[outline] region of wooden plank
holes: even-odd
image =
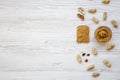
[[[110,24],[110,20],[114,18],[115,19],[119,22],[120,10],[119,11],[120,4],[119,6],[120,2],[119,0],[111,0],[110,4],[109,5],[105,5],[101,3],[101,0],[45,0],[1,0],[0,3],[0,80],[56,80],[81,80],[79,79],[88,80],[94,80],[91,76],[92,70],[91,72],[87,72],[86,70],[86,66],[91,63],[95,64],[96,65],[95,70],[100,72],[100,77],[96,78],[100,80],[102,79],[109,80],[120,80],[120,63],[119,65],[120,56],[119,51],[120,53],[120,35],[119,37],[120,31],[120,26],[116,29]],[[116,46],[113,50],[109,51],[105,51],[105,44],[100,44],[95,40],[94,35],[94,30],[101,25],[105,25],[109,26],[112,30],[113,34],[113,36],[110,42],[114,42]],[[81,24],[84,24],[89,25],[90,29],[90,43],[88,44],[77,44],[75,38],[75,33],[76,27]],[[88,7],[89,8],[94,8],[94,6],[97,10],[97,14],[94,15],[99,19],[100,23],[97,25],[92,22],[91,19],[93,15],[87,13],[86,13],[84,22],[80,21],[76,16],[78,7],[84,7],[87,12]],[[76,61],[76,54],[80,53],[81,54],[82,52],[91,53],[90,57],[85,57],[83,58],[83,62],[84,63],[80,64]],[[112,63],[112,68],[107,68],[103,65],[102,61],[105,57],[106,58]],[[103,22],[102,17],[101,17],[104,11],[108,11],[108,20]],[[96,58],[93,54],[92,56],[91,49],[92,47],[96,47],[98,52],[98,56]],[[86,63],[85,64],[84,59],[88,58],[90,62]]]

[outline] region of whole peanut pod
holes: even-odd
[[[107,4],[111,3],[110,2],[110,0],[102,0],[102,3]]]
[[[92,21],[97,24],[99,23],[99,21],[96,17],[92,17]]]
[[[104,65],[108,67],[109,69],[111,66],[110,62],[106,59],[103,60]]]
[[[87,10],[89,11],[87,12],[92,13],[96,13],[97,10],[94,8],[92,8]]]
[[[107,12],[104,12],[103,15],[103,20],[105,21],[107,18]]]
[[[77,53],[76,59],[80,64],[82,61],[82,59],[80,55],[78,54]]]
[[[116,21],[117,20],[112,19],[111,21],[112,25],[116,28],[118,27],[118,25]]]

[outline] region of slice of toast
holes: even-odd
[[[86,25],[79,25],[77,28],[76,36],[77,35],[76,37],[78,38],[76,39],[78,43],[85,43],[89,42],[89,27]]]

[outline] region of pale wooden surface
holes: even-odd
[[[87,0],[0,0],[0,80],[92,80],[94,79],[90,76],[92,72],[86,72],[86,66],[91,63],[95,64],[96,66],[95,71],[99,71],[101,76],[95,79],[100,80],[120,80],[120,28],[116,29],[110,24],[110,19],[115,18],[118,22],[119,24],[120,10],[119,11],[120,4],[120,0],[111,0],[111,3],[108,5],[103,5],[100,0],[91,0],[93,1]],[[110,51],[109,52],[105,50],[105,44],[100,44],[96,42],[93,35],[94,31],[99,25],[105,25],[109,26],[112,30],[113,32],[113,36],[110,42],[114,42],[116,45],[114,49]],[[77,44],[75,41],[75,30],[77,25],[79,25],[80,24],[85,24],[90,26],[90,35],[91,39],[89,44]],[[98,10],[97,14],[94,15],[98,18],[99,18],[100,22],[97,26],[90,20],[93,15],[87,13],[86,18],[84,22],[81,22],[76,16],[78,6],[79,7],[84,7],[85,9],[92,8],[96,7]],[[75,60],[76,55],[82,51],[91,53],[91,49],[92,47],[96,47],[99,53],[100,54],[96,57],[95,58],[92,54],[89,58],[89,63],[84,63],[84,62],[81,64],[77,63],[76,58]],[[103,58],[107,58],[112,64],[112,68],[107,68],[102,64],[102,60]],[[101,17],[104,11],[108,11],[108,20],[104,22]]]

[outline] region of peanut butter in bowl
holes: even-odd
[[[94,35],[97,41],[100,42],[107,42],[111,39],[112,35],[112,32],[110,28],[106,26],[101,26],[99,27],[95,30]]]

